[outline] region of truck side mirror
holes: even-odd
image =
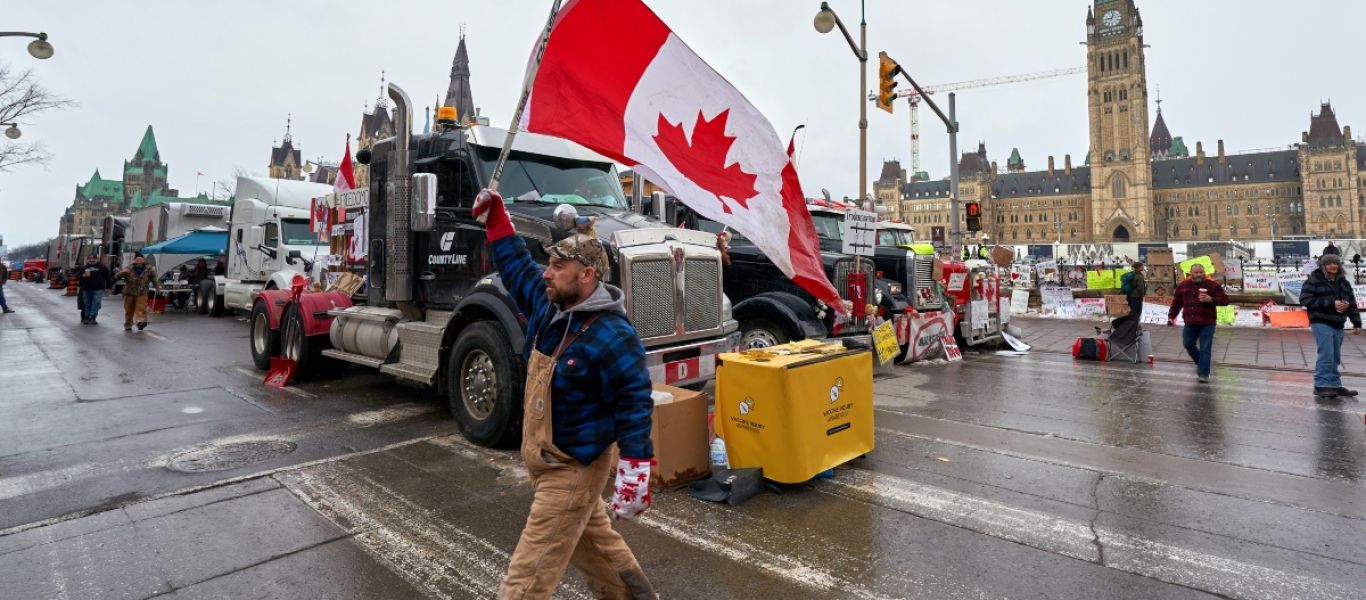
[[[436,210],[437,175],[429,173],[420,173],[412,175],[411,206],[411,230],[416,231],[430,231],[434,229]]]
[[[297,261],[302,258],[301,251],[297,250],[290,250],[287,255],[286,263],[292,265]]]

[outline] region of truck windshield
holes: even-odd
[[[281,219],[281,232],[282,242],[287,245],[321,245],[325,243],[318,240],[316,234],[312,233],[307,219]]]
[[[878,231],[879,245],[884,246],[905,246],[913,243],[910,233],[904,230],[894,229],[881,229]]]
[[[840,215],[835,215],[820,213],[811,213],[812,219],[818,238],[838,241],[842,240],[843,228],[843,217]]]
[[[506,202],[538,202],[556,204],[564,203],[581,206],[595,206],[623,210],[628,208],[620,183],[611,164],[583,162],[514,152],[505,166],[500,183],[500,190]],[[497,161],[498,149],[481,148],[479,153],[486,173],[491,174]]]

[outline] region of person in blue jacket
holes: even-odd
[[[521,452],[534,489],[531,511],[500,587],[499,598],[550,598],[571,561],[581,571],[598,598],[656,598],[655,594],[630,548],[612,526],[609,517],[632,519],[650,506],[649,478],[654,459],[650,436],[653,401],[643,345],[625,312],[623,291],[602,281],[610,269],[606,249],[595,236],[576,233],[546,248],[550,263],[544,268],[534,262],[522,239],[515,231],[500,195],[486,191],[479,194],[472,212],[485,226],[492,257],[504,285],[527,321],[527,363]],[[611,473],[617,474],[611,505],[605,507],[601,495]]]

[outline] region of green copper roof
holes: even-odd
[[[1172,146],[1168,152],[1168,156],[1173,157],[1189,157],[1189,152],[1185,146],[1182,137],[1177,136],[1172,139]]]
[[[1091,153],[1088,149],[1088,152],[1086,156],[1083,164],[1088,165],[1090,164],[1091,160]]]
[[[157,154],[157,149],[152,126],[149,124],[147,128],[140,144],[138,150],[142,155],[145,160],[151,160],[155,158]]]
[[[1007,165],[1014,166],[1022,163],[1022,158],[1017,148],[1012,148],[1012,152],[1010,156],[1007,161]]]
[[[101,196],[115,198],[122,198],[123,192],[123,185],[121,181],[104,179],[100,176],[99,170],[96,170],[88,182],[78,189],[78,194],[83,198],[87,199]]]

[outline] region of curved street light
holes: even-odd
[[[8,127],[4,133],[7,138],[12,139],[17,139],[21,137],[22,133],[20,129],[18,128],[17,123],[0,123],[0,126],[8,125]]]
[[[23,37],[31,37],[38,38],[28,44],[27,49],[30,55],[41,60],[47,59],[52,57],[54,53],[54,49],[51,43],[47,41],[48,35],[44,32],[35,33],[27,32],[0,32],[0,37],[18,36]]]
[[[866,45],[866,16],[863,11],[863,5],[861,1],[860,37],[857,43],[842,21],[827,2],[822,2],[819,10],[813,21],[814,28],[821,34],[829,33],[838,27],[858,60],[860,80],[859,98],[860,114],[858,126],[860,131],[859,152],[859,191],[858,198],[861,200],[867,196],[867,127],[866,104],[862,99],[867,90],[866,71],[867,56]]]

